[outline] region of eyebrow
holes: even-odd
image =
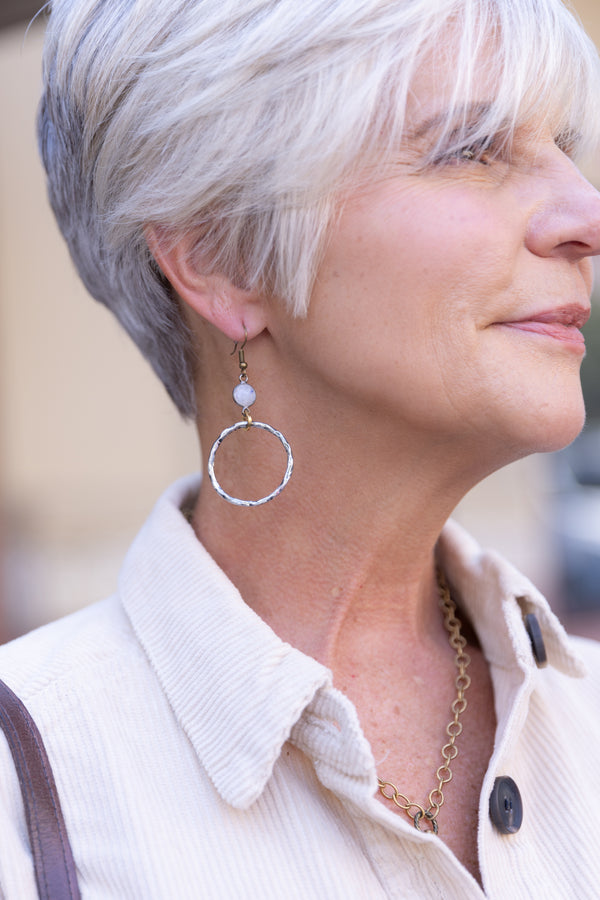
[[[418,125],[414,131],[410,132],[410,137],[414,139],[419,139],[425,136],[429,131],[442,125],[448,120],[448,111],[441,111],[436,114],[426,119]],[[454,113],[455,117],[468,118],[477,118],[488,113],[492,106],[492,101],[488,102],[474,102],[466,104],[457,108]]]

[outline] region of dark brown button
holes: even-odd
[[[533,653],[537,666],[541,668],[547,665],[547,655],[540,625],[537,616],[532,613],[525,615],[524,620],[525,626],[530,639]]]
[[[521,796],[518,788],[513,779],[507,776],[496,778],[489,802],[489,811],[492,822],[498,831],[502,834],[513,834],[519,831],[522,823],[523,811]]]

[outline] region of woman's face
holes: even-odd
[[[444,107],[423,82],[411,113],[411,136],[399,150],[397,166],[388,177],[347,197],[321,264],[307,320],[290,324],[287,351],[302,366],[304,386],[313,385],[316,399],[332,387],[340,413],[395,417],[401,429],[462,442],[477,452],[495,449],[503,461],[538,450],[556,449],[572,440],[583,425],[584,413],[578,375],[585,348],[579,329],[588,318],[592,276],[590,256],[600,252],[600,197],[558,146],[551,132],[535,136],[525,127],[517,134],[511,157],[496,158],[467,143],[462,153],[443,156],[423,170],[420,164],[437,136],[434,120]]]

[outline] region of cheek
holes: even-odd
[[[392,269],[398,282],[403,280],[432,293],[451,291],[462,284],[469,290],[469,285],[484,293],[489,289],[503,288],[511,279],[515,254],[522,241],[520,225],[502,210],[492,196],[474,197],[463,192],[454,191],[432,197],[421,198],[420,202],[402,207],[371,222],[367,247],[372,260],[382,275]],[[361,247],[355,243],[354,251],[356,260]]]
[[[391,354],[405,373],[416,366],[425,367],[432,378],[452,361],[463,373],[472,369],[477,349],[477,330],[488,324],[512,281],[519,231],[518,223],[506,222],[496,197],[462,190],[426,191],[419,187],[402,192],[398,190],[348,207],[340,218],[320,267],[308,317],[321,319],[318,328],[321,334],[343,335],[370,357],[375,370],[382,366],[381,354]]]
[[[579,265],[583,280],[589,295],[591,295],[596,279],[596,272],[597,270],[593,260],[597,258],[587,257],[581,261]]]

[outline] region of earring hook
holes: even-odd
[[[247,330],[245,325],[243,325],[244,331],[244,340],[239,350],[240,354],[244,349],[247,343],[248,337]],[[234,342],[234,348],[231,353],[232,357],[238,351],[238,347],[239,341]]]

